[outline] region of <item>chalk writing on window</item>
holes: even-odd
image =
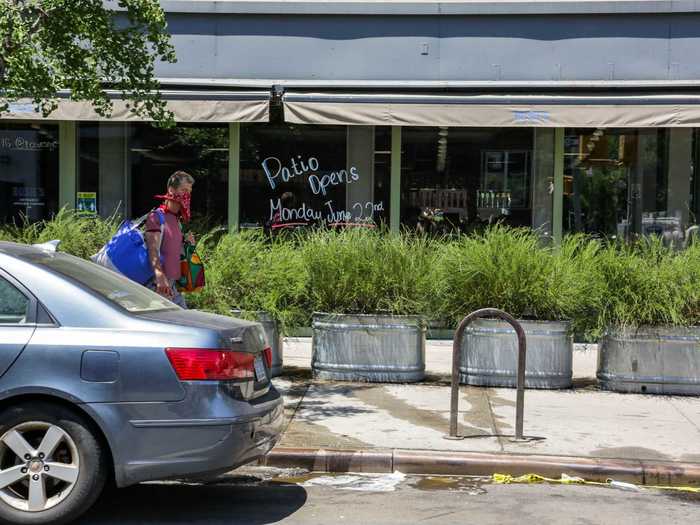
[[[355,184],[360,181],[361,173],[357,167],[352,166],[348,169],[328,170],[321,171],[320,161],[314,156],[303,159],[301,155],[295,155],[285,164],[279,158],[271,156],[262,160],[262,167],[271,189],[276,190],[281,183],[285,183],[297,178],[305,179],[313,196],[326,197],[330,189],[338,186]],[[321,206],[306,202],[296,204],[292,207],[286,207],[281,198],[270,198],[269,203],[269,220],[273,222],[310,222],[349,223],[372,222],[375,213],[380,213],[385,210],[383,202],[361,201],[340,205],[332,200],[325,200]]]
[[[53,151],[58,148],[58,141],[54,140],[38,141],[29,140],[23,137],[17,137],[14,139],[7,137],[0,137],[0,149],[16,150],[23,151],[37,151],[44,150]]]

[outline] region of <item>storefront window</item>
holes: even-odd
[[[387,227],[390,215],[391,189],[391,142],[392,132],[390,127],[375,127],[374,156],[374,201],[383,204],[383,212],[375,212],[375,220]]]
[[[58,125],[30,124],[17,124],[1,123],[0,128],[0,222],[20,222],[24,216],[32,222],[48,218],[58,210],[59,156]]]
[[[241,214],[241,227],[261,227],[275,230],[303,228],[310,225],[349,226],[360,225],[372,227],[389,217],[386,213],[390,179],[386,140],[387,130],[368,126],[311,126],[276,124],[250,124],[241,126],[241,166],[240,170]]]
[[[183,170],[191,174],[195,180],[192,202],[193,224],[201,229],[226,224],[228,209],[228,151],[229,131],[227,125],[179,125],[172,129],[160,129],[144,123],[130,126],[129,148],[131,211],[134,216],[145,213],[155,205],[154,195],[165,193],[168,177],[177,170]]]
[[[531,187],[533,152],[533,129],[457,128],[403,128],[402,133],[402,158],[401,221],[405,227],[432,233],[445,233],[455,231],[472,231],[490,223],[499,222],[519,226],[528,226],[532,224]]]
[[[676,130],[657,129],[621,130],[599,128],[595,129],[567,129],[565,136],[564,210],[564,230],[570,232],[584,232],[611,238],[632,239],[639,235],[660,235],[668,241],[683,239],[689,218],[689,192],[691,169],[691,138],[688,132],[675,133]]]

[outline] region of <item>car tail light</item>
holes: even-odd
[[[226,349],[180,348],[165,348],[166,354],[180,380],[185,381],[210,380],[214,381],[238,379],[251,379],[255,377],[254,366],[255,355],[247,353],[233,351]]]
[[[271,347],[266,347],[263,351],[264,358],[268,369],[272,368],[272,351]]]

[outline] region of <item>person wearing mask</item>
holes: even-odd
[[[186,308],[185,300],[176,287],[176,281],[181,277],[180,260],[184,239],[181,224],[189,222],[191,213],[190,206],[192,189],[194,182],[193,177],[184,171],[177,171],[168,178],[166,194],[154,196],[163,201],[161,205],[150,213],[146,221],[145,237],[148,250],[149,260],[155,276],[145,285],[181,307]],[[188,241],[194,244],[193,234],[189,233]],[[161,216],[163,220],[161,231]]]

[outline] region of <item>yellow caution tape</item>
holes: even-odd
[[[589,481],[579,477],[574,477],[562,474],[560,479],[546,477],[531,473],[516,477],[508,474],[501,474],[497,473],[492,476],[492,482],[499,484],[534,484],[541,483],[564,484],[579,484],[584,485],[607,486],[634,490],[651,489],[677,491],[681,492],[700,493],[700,487],[680,486],[668,486],[646,485],[639,486],[631,483],[621,482],[609,479],[604,482]]]

